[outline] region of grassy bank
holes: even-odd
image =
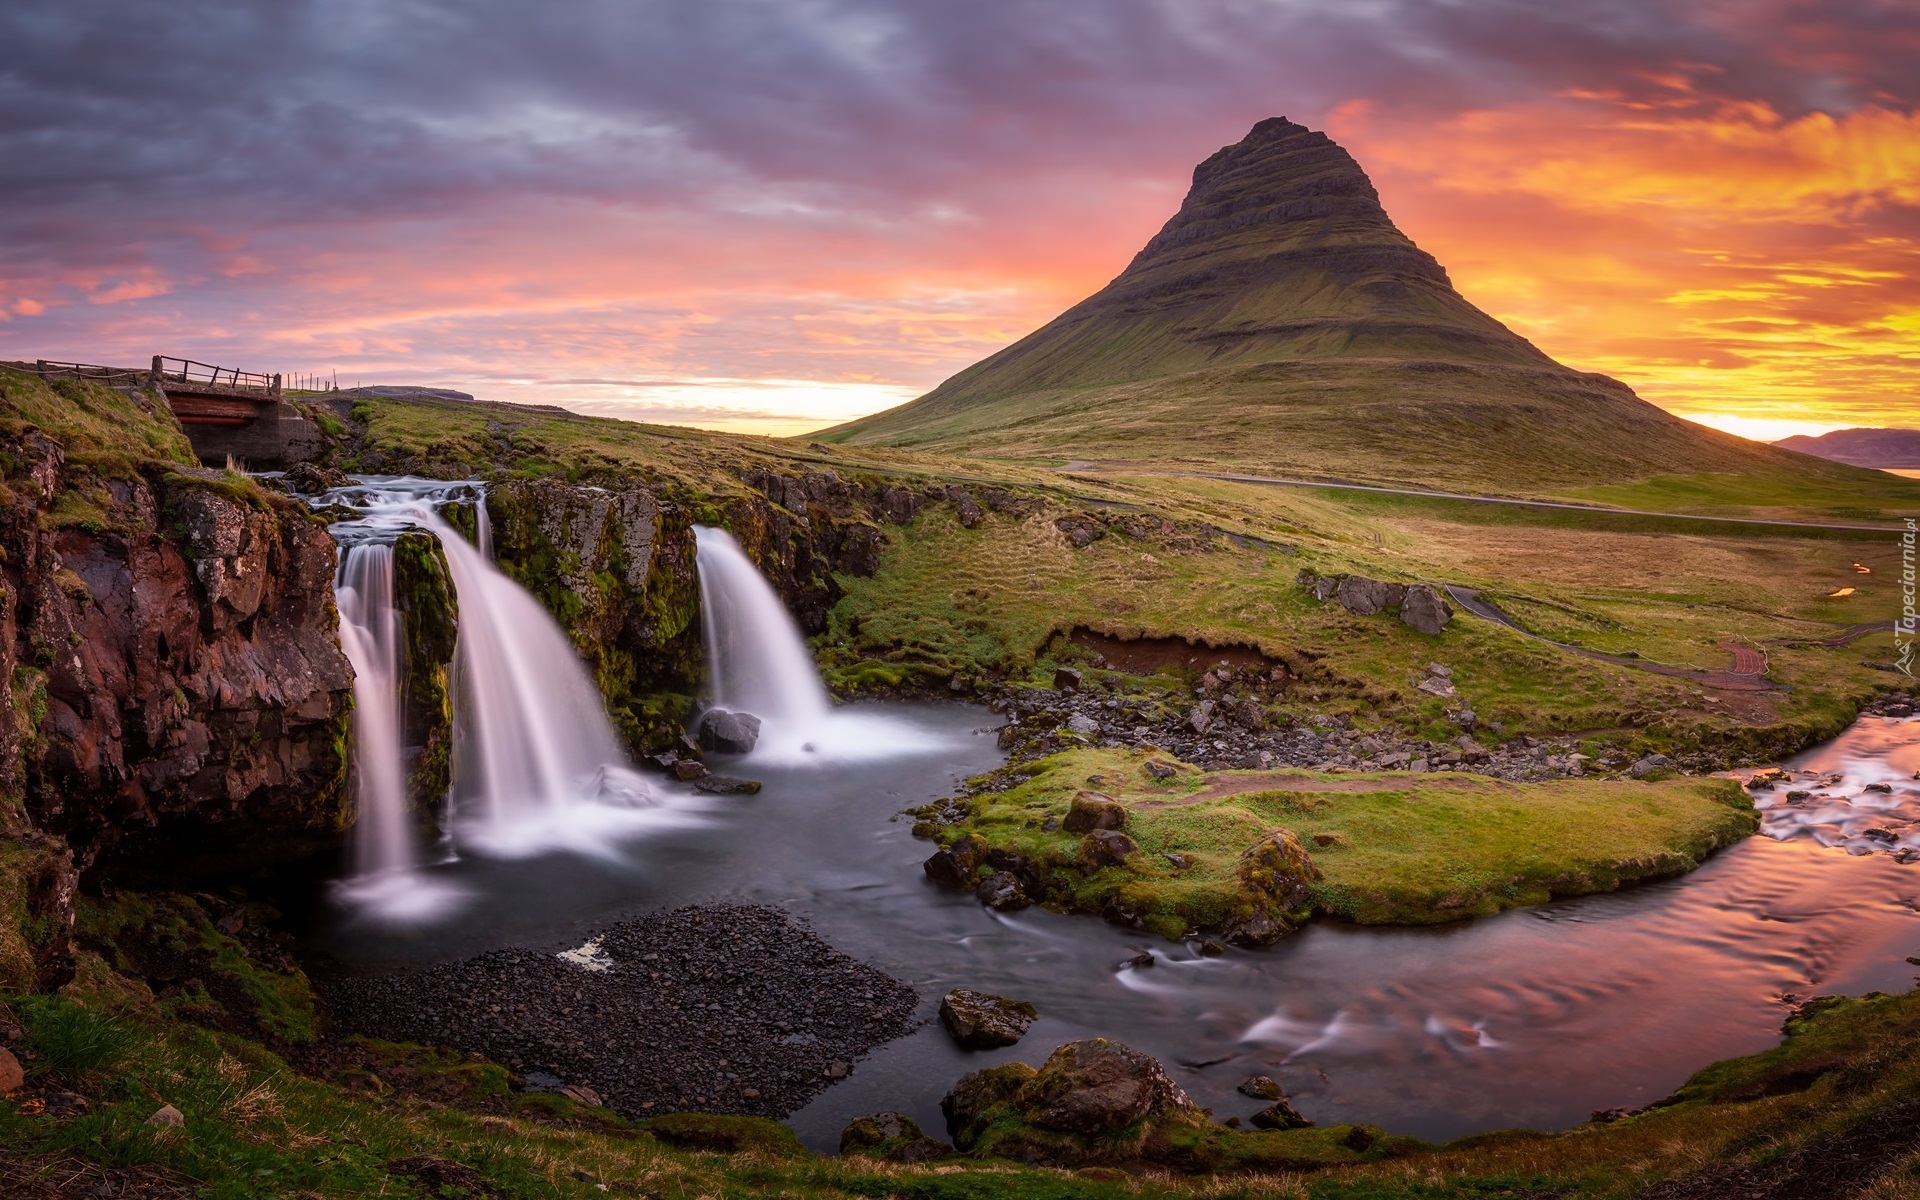
[[[1920,1091],[1920,996],[1876,997],[1813,1004],[1775,1050],[1705,1068],[1671,1098],[1638,1115],[1558,1133],[1498,1132],[1437,1147],[1350,1128],[1250,1133],[1199,1124],[1148,1132],[1147,1140],[1200,1175],[1173,1173],[1162,1167],[1060,1171],[967,1157],[911,1166],[860,1158],[814,1158],[777,1124],[743,1117],[673,1115],[637,1123],[557,1095],[523,1092],[500,1066],[450,1051],[363,1041],[276,1041],[215,999],[191,1010],[157,1001],[149,984],[87,957],[79,980],[57,996],[15,997],[7,1016],[20,1030],[10,1043],[27,1064],[27,1087],[0,1101],[0,1189],[21,1197],[56,1196],[74,1182],[203,1197],[595,1197],[906,1197],[918,1199],[1276,1196],[1307,1200],[1636,1197],[1658,1180],[1680,1180],[1669,1196],[1915,1196],[1917,1178],[1905,1169],[1920,1149],[1912,1118]],[[164,1104],[182,1114],[178,1128],[148,1122]]]
[[[1522,785],[1463,773],[1345,775],[1297,771],[1204,773],[1182,765],[1166,780],[1147,772],[1148,763],[1165,769],[1166,757],[1141,751],[1088,749],[1064,753],[1021,767],[1026,781],[967,801],[967,818],[952,825],[922,827],[946,845],[959,847],[976,838],[1001,861],[1024,860],[1033,898],[1063,910],[1134,917],[1166,936],[1225,928],[1259,899],[1247,890],[1246,854],[1278,829],[1289,830],[1312,860],[1310,893],[1313,910],[1362,923],[1430,924],[1616,888],[1639,880],[1683,873],[1758,827],[1751,805],[1736,783],[1718,778],[1654,781],[1572,779]],[[1121,863],[1089,870],[1081,833],[1066,821],[1077,795],[1089,789],[1115,800],[1126,812],[1124,832],[1139,849]]]

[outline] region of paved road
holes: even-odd
[[[1712,523],[1895,534],[1903,531],[1901,526],[1835,523],[1702,515],[1620,508],[1577,503],[1519,499],[1450,492],[1349,483],[1333,483],[1222,473],[1136,470],[1128,469],[1133,474],[1156,474],[1266,485],[1335,490],[1355,490],[1375,493],[1549,510],[1565,510],[1600,515],[1647,517]],[[1093,474],[1113,469],[1109,466],[1084,462],[1072,462],[1061,470]]]

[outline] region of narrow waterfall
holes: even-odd
[[[492,529],[485,491],[481,491],[476,501],[476,519],[477,545],[481,556],[491,563],[494,557]]]
[[[399,717],[400,623],[393,597],[393,556],[391,544],[365,543],[346,548],[335,588],[342,646],[354,670],[353,760],[360,814],[354,833],[355,875],[365,879],[409,871],[417,866],[416,847],[409,827]]]
[[[928,733],[875,712],[834,707],[797,626],[775,591],[731,535],[720,529],[696,526],[697,566],[701,589],[703,635],[716,707],[753,714],[762,721],[758,742],[749,757],[755,762],[797,765],[860,761],[924,752],[939,744]]]
[[[473,840],[493,854],[524,854],[558,846],[603,850],[607,811],[649,806],[654,802],[646,783],[628,767],[593,679],[555,620],[526,589],[496,569],[481,552],[429,510],[419,510],[418,521],[438,537],[451,574],[460,613],[454,667],[455,710],[452,803],[461,840]]]
[[[353,669],[352,759],[360,814],[353,831],[354,874],[338,886],[337,893],[352,908],[384,921],[413,922],[430,919],[458,905],[466,895],[463,889],[427,878],[420,872],[419,852],[408,809],[408,792],[403,759],[400,707],[403,625],[394,600],[393,546],[388,542],[360,541],[345,546],[335,589],[342,647]]]
[[[832,706],[798,628],[777,595],[733,537],[723,530],[696,526],[695,530],[704,637],[716,706],[753,713],[764,721],[795,726],[814,726],[826,720]]]

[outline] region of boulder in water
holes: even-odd
[[[1002,870],[995,873],[979,886],[975,893],[978,899],[988,907],[1000,911],[1018,910],[1029,906],[1031,901],[1025,892],[1018,877],[1010,872]]]
[[[742,779],[714,774],[707,774],[693,781],[695,789],[704,793],[718,795],[757,795],[762,789],[762,785],[759,781]]]
[[[985,839],[977,834],[968,834],[936,852],[923,863],[923,869],[928,877],[941,886],[956,889],[973,887],[977,870],[985,860],[988,850]]]
[[[1176,1111],[1197,1111],[1197,1105],[1168,1077],[1158,1060],[1116,1042],[1098,1038],[1067,1043],[1056,1050],[1021,1092],[1020,1101],[1026,1121],[1041,1128],[1064,1133],[1092,1135],[1119,1130],[1149,1116]]]
[[[715,708],[708,710],[701,718],[697,732],[697,740],[700,747],[708,752],[742,754],[750,752],[756,743],[761,724],[760,719],[752,714]]]
[[[1017,1044],[1038,1014],[1036,1007],[1030,1003],[966,989],[954,989],[943,998],[939,1011],[942,1024],[958,1045],[968,1049],[990,1049]]]
[[[1285,1099],[1281,1099],[1255,1113],[1248,1121],[1257,1128],[1267,1130],[1286,1130],[1312,1127],[1313,1122],[1303,1116]]]

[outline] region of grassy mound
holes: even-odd
[[[1168,761],[1145,751],[1088,749],[1062,753],[1021,768],[1034,774],[1014,787],[969,801],[969,817],[954,825],[921,827],[947,845],[964,848],[977,838],[980,877],[995,869],[985,855],[1016,865],[1034,899],[1068,911],[1134,917],[1166,936],[1226,928],[1248,902],[1244,855],[1278,829],[1291,830],[1318,871],[1309,888],[1315,910],[1364,923],[1433,924],[1574,895],[1613,890],[1637,880],[1678,874],[1695,868],[1713,851],[1754,832],[1758,822],[1741,788],[1729,779],[1676,779],[1658,782],[1580,779],[1521,785],[1463,773],[1362,775],[1237,771],[1202,773],[1186,766],[1164,781],[1146,772],[1147,763]],[[1066,820],[1078,793],[1090,789],[1111,797],[1126,808],[1125,833],[1140,850],[1120,864],[1087,871],[1082,837]]]

